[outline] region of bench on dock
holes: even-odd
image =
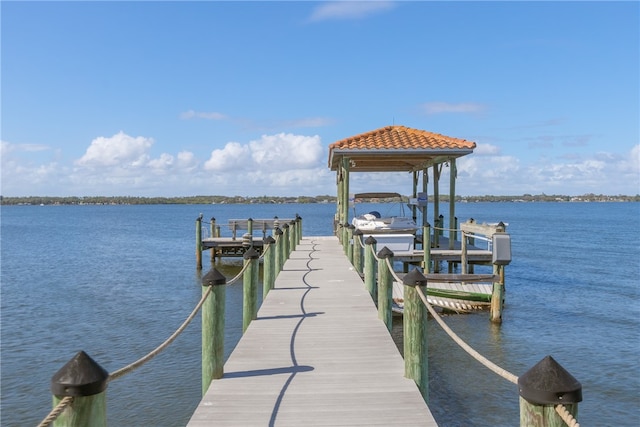
[[[249,222],[251,221],[252,230],[261,230],[263,234],[263,239],[267,234],[267,230],[270,230],[290,223],[296,220],[289,218],[274,218],[270,219],[228,219],[228,226],[232,233],[233,240],[237,239],[237,230],[249,230]]]

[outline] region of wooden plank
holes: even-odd
[[[258,318],[253,321],[225,364],[225,373],[222,379],[213,381],[189,422],[188,427],[265,425],[284,426],[345,426],[352,425],[385,426],[394,425],[431,427],[437,425],[414,382],[404,377],[404,362],[385,326],[378,318],[376,308],[360,277],[347,260],[336,237],[302,239],[276,279],[275,287],[268,295],[258,313]]]

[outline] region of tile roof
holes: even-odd
[[[474,142],[416,129],[400,126],[388,126],[378,129],[343,139],[329,145],[329,166],[332,170],[336,170],[342,157],[350,157],[353,171],[407,171],[420,169],[427,166],[471,153],[476,146]]]
[[[378,129],[357,135],[332,143],[329,147],[330,150],[337,149],[472,149],[476,147],[475,143],[462,139],[450,137],[435,133],[402,126],[387,126]]]

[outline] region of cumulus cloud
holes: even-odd
[[[153,139],[142,137],[132,137],[121,131],[117,134],[111,137],[99,137],[93,140],[83,156],[74,163],[78,166],[85,167],[124,166],[139,166],[144,164],[148,159],[147,151],[154,143]]]
[[[327,2],[317,6],[313,11],[309,21],[314,22],[339,19],[360,19],[365,18],[374,14],[384,12],[392,9],[396,6],[394,2],[386,1],[337,1],[335,2]]]
[[[480,113],[486,110],[486,106],[481,104],[468,102],[460,103],[434,102],[430,102],[422,105],[422,110],[428,115],[447,113]]]
[[[484,143],[477,143],[476,147],[473,152],[475,155],[484,156],[492,155],[493,156],[498,155],[500,152],[500,147],[499,147],[495,145]]]

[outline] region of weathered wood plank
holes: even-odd
[[[414,381],[404,378],[404,363],[384,324],[378,318],[375,306],[359,275],[348,262],[336,237],[303,239],[285,265],[259,311],[258,316],[251,324],[227,361],[223,378],[213,382],[189,422],[189,427],[269,425],[278,426],[398,425],[437,426]]]

